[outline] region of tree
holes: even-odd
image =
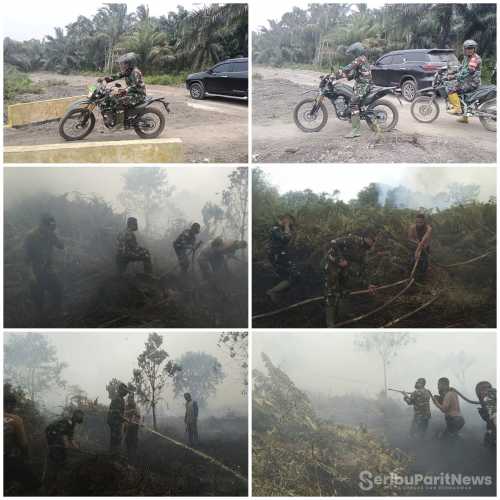
[[[161,393],[169,378],[173,377],[181,368],[170,359],[167,351],[162,348],[163,344],[163,337],[156,333],[150,333],[146,342],[144,351],[138,357],[138,368],[133,370],[133,383],[136,388],[136,392],[139,402],[151,410],[153,418],[153,427],[157,430],[157,422],[156,409],[160,400],[162,399]]]
[[[144,218],[144,233],[151,232],[151,226],[153,217],[168,206],[168,199],[174,191],[175,187],[170,185],[168,179],[167,170],[160,167],[153,167],[147,168],[135,167],[128,170],[123,176],[125,184],[121,193],[119,194],[118,199],[130,214],[141,214]]]
[[[245,240],[247,235],[248,213],[248,171],[246,167],[239,167],[232,172],[229,176],[230,183],[228,188],[223,191],[222,196],[222,202],[226,209],[225,214],[228,221],[229,225],[241,240]]]
[[[173,379],[175,398],[186,392],[191,393],[193,399],[197,401],[200,407],[206,407],[208,399],[216,394],[217,386],[222,382],[225,377],[222,367],[217,358],[209,354],[202,352],[187,352],[176,362],[183,369],[176,372]]]
[[[8,335],[4,350],[4,365],[5,379],[9,381],[14,385],[26,390],[33,403],[38,399],[39,395],[56,387],[64,387],[66,383],[62,376],[62,372],[68,365],[58,360],[56,349],[45,335],[29,333],[24,335],[16,334]]]
[[[248,333],[244,332],[231,332],[220,334],[217,345],[228,353],[231,359],[235,360],[240,368],[242,374],[243,384],[243,394],[246,394],[248,386]]]
[[[360,338],[355,340],[355,345],[361,350],[367,352],[375,352],[381,359],[383,368],[384,386],[384,393],[387,397],[388,381],[388,377],[387,370],[391,363],[405,346],[414,341],[410,334],[404,333],[385,333],[377,333],[363,334]]]

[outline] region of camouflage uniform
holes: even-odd
[[[213,275],[218,275],[223,274],[229,271],[227,264],[227,257],[234,257],[234,253],[242,247],[241,242],[237,240],[225,242],[221,240],[220,245],[216,246],[211,245],[203,250],[200,254],[198,259],[198,263],[201,272],[204,279],[207,280]]]
[[[123,439],[123,432],[125,412],[125,402],[123,397],[116,395],[111,401],[107,417],[107,422],[110,428],[110,453],[120,453]]]
[[[423,438],[427,430],[430,417],[431,417],[430,406],[430,395],[428,390],[424,388],[414,390],[411,394],[406,395],[404,399],[407,404],[414,406],[414,416],[411,427],[410,434],[413,437]]]
[[[357,111],[359,114],[359,99],[363,98],[369,91],[371,80],[371,69],[367,58],[364,54],[355,58],[351,63],[340,70],[349,80],[354,80],[354,88],[353,86],[354,95],[359,98],[357,101],[358,106]]]
[[[31,297],[40,313],[43,311],[46,291],[51,296],[55,309],[59,311],[62,300],[62,287],[53,267],[53,248],[64,249],[64,245],[54,232],[38,227],[30,232],[27,237],[24,244],[26,259],[31,265],[34,277],[30,285]]]
[[[133,230],[129,228],[120,233],[117,238],[117,242],[116,261],[119,274],[123,274],[126,270],[128,263],[133,262],[143,262],[144,268],[144,272],[148,274],[152,274],[151,256],[148,250],[138,245],[136,237]]]
[[[481,84],[481,66],[482,62],[481,58],[478,54],[474,53],[470,58],[465,55],[462,65],[457,74],[457,85],[455,91],[462,93],[466,93],[471,92],[479,88]]]
[[[127,420],[125,427],[125,445],[126,443],[128,461],[132,464],[136,463],[137,459],[138,440],[140,420],[140,414],[134,399],[128,399],[125,409],[125,417]]]
[[[295,263],[290,256],[288,247],[292,237],[292,233],[285,232],[284,227],[280,225],[276,225],[271,228],[269,241],[267,245],[267,250],[268,258],[279,278],[291,282],[297,278],[298,274]]]
[[[361,288],[365,288],[369,285],[366,275],[366,264],[365,259],[366,253],[369,249],[363,237],[353,234],[348,235],[331,241],[330,248],[328,252],[324,269],[325,273],[325,287],[327,314],[327,320],[332,326],[337,322],[339,315],[339,310],[341,299],[347,295],[350,290],[357,286]],[[338,265],[343,258],[348,262],[348,266],[343,268]]]
[[[190,253],[193,254],[195,250],[196,240],[196,235],[190,229],[186,229],[177,237],[173,244],[174,249],[178,259],[179,264],[181,268],[182,272],[187,272],[189,268],[190,264]]]
[[[110,105],[114,110],[134,107],[144,102],[146,97],[146,88],[141,70],[135,67],[131,71],[112,75],[108,79],[108,81],[116,81],[124,78],[127,86],[126,95],[122,96],[110,96]]]
[[[486,432],[484,438],[484,445],[489,446],[496,447],[496,388],[488,388],[486,395],[481,402],[481,406],[478,410],[480,416],[486,423]]]

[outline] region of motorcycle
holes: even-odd
[[[159,98],[146,97],[146,101],[134,107],[123,110],[114,111],[110,105],[112,94],[122,86],[118,82],[109,87],[104,80],[99,78],[96,85],[89,86],[87,97],[77,101],[71,105],[59,122],[59,133],[65,140],[70,141],[82,140],[90,134],[95,127],[96,119],[96,108],[101,114],[104,126],[109,129],[118,129],[122,124],[125,129],[133,128],[137,135],[145,139],[157,138],[164,130],[166,121],[164,114],[158,108],[150,106],[156,102],[162,103],[166,112],[170,113],[169,104],[163,97]],[[120,120],[119,114],[123,114],[123,119]]]
[[[332,75],[321,75],[319,89],[309,90],[302,94],[317,93],[316,97],[304,99],[297,104],[293,113],[294,121],[298,128],[304,132],[318,132],[325,126],[328,120],[328,112],[324,103],[325,97],[332,103],[336,117],[343,121],[351,121],[351,101],[354,96],[353,88],[346,84],[340,82]],[[386,132],[393,130],[397,125],[399,118],[399,114],[394,104],[381,98],[389,94],[393,94],[399,99],[397,87],[382,87],[371,85],[368,94],[360,100],[360,119],[365,120],[372,130],[379,130]]]
[[[411,113],[414,119],[422,123],[430,123],[436,120],[440,113],[439,98],[445,99],[446,107],[446,111],[451,110],[451,106],[447,99],[449,81],[447,67],[436,72],[431,86],[418,91],[419,96],[413,102],[411,106]],[[478,117],[482,125],[489,131],[496,132],[496,85],[485,85],[478,88],[477,90],[459,95],[463,112],[463,116],[470,117]]]

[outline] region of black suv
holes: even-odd
[[[393,51],[380,57],[372,67],[372,77],[374,84],[382,86],[396,86],[401,87],[403,97],[408,101],[412,101],[416,96],[417,90],[431,86],[434,75],[437,70],[447,66],[457,66],[459,62],[452,49],[414,49],[410,50],[405,50]]]
[[[188,75],[186,82],[186,86],[190,93],[192,99],[202,99],[207,95],[217,95],[244,98],[248,98],[248,58],[236,58],[226,60],[218,63],[211,68],[205,71]]]

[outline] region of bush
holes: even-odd
[[[186,80],[189,73],[187,72],[180,72],[182,73],[173,74],[151,75],[145,76],[145,83],[152,85],[168,85],[175,86],[184,85]]]
[[[38,94],[43,92],[43,88],[40,84],[36,84],[31,80],[27,74],[23,73],[12,66],[5,67],[4,80],[4,100],[8,102],[13,101],[15,97],[21,94],[33,93]]]

